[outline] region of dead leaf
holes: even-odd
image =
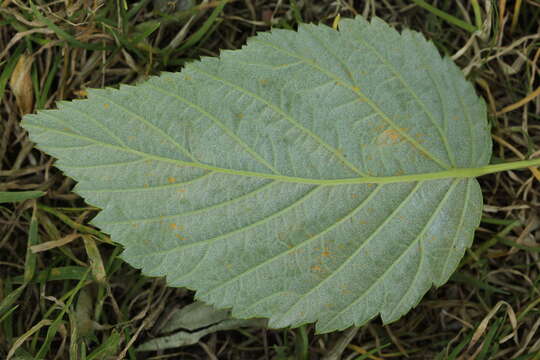
[[[21,115],[24,115],[32,112],[34,99],[32,81],[30,71],[33,61],[33,57],[23,54],[19,58],[10,79],[10,86],[15,96],[17,105]]]

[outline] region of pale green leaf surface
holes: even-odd
[[[59,103],[59,111],[45,111],[26,117],[24,125],[39,148],[58,158],[56,166],[78,181],[76,190],[89,203],[103,209],[92,222],[125,247],[124,259],[150,276],[166,276],[169,284],[197,290],[197,298],[221,308],[232,308],[235,318],[268,317],[270,327],[296,326],[317,320],[317,331],[324,332],[362,324],[380,313],[384,322],[394,321],[414,306],[431,286],[444,284],[455,269],[479,224],[482,206],[481,192],[476,179],[453,176],[453,169],[485,166],[491,157],[491,144],[484,103],[454,64],[416,32],[405,30],[401,35],[376,18],[371,23],[359,18],[341,21],[339,33],[325,26],[301,25],[298,33],[279,29],[257,35],[240,51],[224,51],[220,58],[209,58],[187,65],[181,73],[157,76],[140,85],[89,91],[89,100]],[[444,172],[450,177],[427,181],[422,174]],[[383,180],[393,175],[391,184]]]

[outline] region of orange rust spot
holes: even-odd
[[[148,188],[149,187],[149,183],[148,185],[147,183],[143,185],[144,188]]]
[[[51,270],[51,274],[54,275],[60,275],[61,273],[62,272],[58,269],[54,268]]]
[[[459,119],[459,117],[455,116],[453,116],[452,119],[454,121],[458,121]]]
[[[137,228],[139,227],[139,224],[135,223],[131,225],[132,227]]]
[[[268,84],[268,80],[264,79],[262,79],[261,81],[260,79],[260,84],[263,85],[267,85]]]
[[[167,181],[171,184],[176,182],[176,179],[173,177],[169,177],[168,176]]]
[[[235,116],[239,119],[243,119],[244,118],[244,114],[243,113],[239,113]]]
[[[403,137],[397,129],[387,129],[380,134],[377,139],[377,145],[382,145],[380,146],[389,145],[393,145],[398,144],[403,141]],[[406,131],[409,129],[403,128],[399,129],[402,131]]]
[[[361,220],[360,219],[359,224],[365,225],[369,223],[365,220]]]
[[[182,193],[186,192],[186,189],[178,189],[175,191]]]
[[[372,187],[376,185],[373,183],[368,183],[367,185],[368,187]]]
[[[327,250],[325,250],[321,252],[321,255],[324,257],[329,257],[331,254],[331,252]]]
[[[103,105],[104,109],[109,109],[110,105],[106,103],[104,104]]]
[[[315,265],[311,267],[311,270],[314,271],[318,272],[322,271],[322,268],[320,266],[316,265]]]
[[[177,229],[177,225],[174,223],[172,223],[168,225],[171,227],[169,228],[173,229]]]
[[[355,199],[358,198],[358,194],[354,193],[352,195],[351,193],[351,198]]]
[[[179,234],[175,234],[175,237],[178,239],[183,241],[187,239]]]

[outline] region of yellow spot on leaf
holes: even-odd
[[[109,109],[110,105],[106,103],[103,105],[104,109]]]
[[[260,84],[263,85],[267,85],[268,84],[268,80],[264,79],[262,79],[261,81],[260,79]]]
[[[360,219],[359,224],[364,225],[368,224],[369,223],[365,220],[361,220]]]
[[[173,229],[177,229],[177,225],[174,223],[172,223],[168,225],[171,227],[169,228]]]
[[[176,179],[173,177],[169,177],[168,176],[167,181],[171,184],[176,182]]]
[[[319,272],[323,269],[319,266],[317,265],[315,265],[311,267],[312,272],[313,271]]]
[[[387,129],[380,134],[377,139],[377,145],[385,146],[386,145],[394,145],[398,144],[404,140],[402,136],[398,130],[396,129]],[[403,128],[399,129],[402,131],[406,131],[409,129]]]
[[[184,77],[184,80],[188,80],[186,81],[192,80],[192,77],[187,75]]]
[[[149,183],[148,185],[147,183],[143,185],[144,188],[148,188],[149,187]]]

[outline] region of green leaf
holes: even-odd
[[[386,323],[394,321],[415,306],[430,287],[444,284],[457,266],[480,221],[482,202],[480,186],[472,176],[490,172],[491,143],[485,105],[451,60],[443,57],[418,33],[408,30],[398,33],[377,18],[370,22],[358,18],[341,21],[339,33],[326,26],[300,25],[298,32],[279,30],[258,34],[240,51],[223,51],[220,58],[209,58],[187,65],[181,73],[167,73],[136,86],[89,91],[89,100],[58,103],[59,109],[25,117],[24,125],[39,148],[59,159],[55,165],[79,182],[75,190],[89,203],[104,209],[92,222],[125,247],[123,258],[148,276],[166,276],[168,284],[197,290],[197,298],[220,308],[230,308],[236,318],[268,317],[270,327],[298,326],[316,320],[319,333],[360,325],[379,314]]]

